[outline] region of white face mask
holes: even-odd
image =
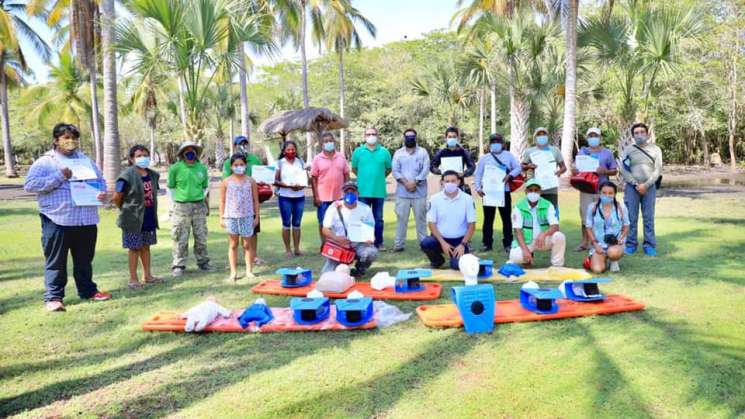
[[[446,193],[451,194],[455,193],[458,189],[458,184],[456,183],[451,182],[448,182],[444,183],[443,188]]]
[[[239,166],[234,166],[232,170],[234,171],[232,172],[239,175],[243,175],[245,173],[246,167],[246,166],[241,165]]]
[[[526,195],[527,198],[529,202],[534,203],[538,202],[538,201],[540,198],[540,194],[536,192],[528,192]]]
[[[369,135],[365,138],[367,144],[372,145],[376,144],[378,140],[376,135]]]

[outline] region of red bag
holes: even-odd
[[[259,202],[262,203],[270,199],[273,195],[273,191],[271,185],[265,184],[257,184],[257,186]]]
[[[344,247],[327,239],[321,249],[321,254],[326,257],[337,262],[345,264],[349,264],[353,262],[356,255],[354,249]]]
[[[585,193],[596,194],[598,191],[599,177],[596,173],[592,172],[582,172],[570,178],[570,182],[571,186],[580,191]]]
[[[523,174],[521,173],[511,179],[508,183],[508,185],[510,192],[514,192],[520,188],[522,187],[525,182],[525,178]]]

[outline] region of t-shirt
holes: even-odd
[[[392,160],[390,152],[385,148],[378,144],[372,151],[365,145],[358,147],[354,152],[352,158],[352,169],[356,171],[358,182],[359,196],[367,198],[385,198],[386,194],[386,172],[392,169]]]
[[[443,238],[454,239],[464,237],[468,229],[468,224],[476,222],[476,212],[474,200],[470,195],[458,190],[458,194],[454,198],[449,197],[442,191],[432,196],[428,205],[427,218],[427,222],[435,224]]]
[[[617,200],[618,212],[612,206],[611,216],[607,218],[603,216],[601,207],[596,210],[597,202],[593,202],[588,205],[585,212],[586,216],[584,222],[584,226],[592,228],[596,239],[605,248],[604,237],[607,234],[611,234],[617,237],[619,236],[623,227],[630,225],[628,210],[623,200]]]
[[[169,168],[168,181],[167,185],[171,193],[172,199],[177,202],[197,202],[203,200],[205,196],[205,192],[209,185],[209,178],[207,169],[202,163],[197,161],[192,164],[186,164],[182,159]]]
[[[579,154],[591,156],[599,160],[599,166],[607,170],[613,170],[617,168],[617,164],[612,152],[608,148],[602,147],[598,152],[594,152],[588,147],[581,147]],[[608,174],[598,174],[599,180],[599,185],[609,180]]]
[[[528,148],[523,154],[522,158],[521,163],[528,164],[532,164],[531,155],[532,154],[539,151],[551,151],[558,170],[559,165],[564,162],[561,152],[556,146],[549,146],[542,148],[535,146]],[[558,188],[549,188],[551,189],[541,190],[542,195],[549,194],[558,194]],[[527,178],[529,179],[533,178],[534,174],[534,170],[527,170]]]
[[[155,195],[152,181],[149,175],[146,175],[142,177],[144,196],[143,194],[144,206],[144,216],[141,231],[155,231],[156,226],[155,199],[158,199]],[[122,179],[118,179],[115,186],[115,192],[124,193],[127,191],[128,185],[126,181]]]
[[[342,196],[342,192],[341,188],[344,182],[345,177],[349,174],[349,167],[346,159],[342,153],[336,152],[330,157],[322,152],[314,157],[311,166],[311,176],[317,179],[317,189],[316,191],[318,199],[323,202],[329,202],[339,200]]]
[[[541,231],[539,221],[537,214],[537,206],[535,207],[531,207],[531,216],[533,223],[533,239],[535,239]],[[522,229],[523,221],[522,213],[516,206],[512,211],[512,225],[517,229]],[[559,222],[554,205],[550,203],[547,213],[547,218],[549,225],[558,225]],[[532,243],[525,243],[529,245]]]
[[[305,176],[307,180],[307,173],[305,170],[305,165],[301,158],[296,157],[290,166],[289,162],[284,158],[278,161],[277,166],[280,171],[282,183],[289,184],[290,182],[290,171],[294,170],[297,172],[297,176]],[[303,189],[296,191],[289,188],[278,188],[278,195],[281,196],[290,198],[305,197],[305,190]]]
[[[337,201],[333,205],[329,207],[324,216],[322,224],[324,228],[329,228],[336,236],[345,236],[345,224],[347,227],[354,222],[361,222],[370,225],[374,225],[375,221],[371,208],[362,202],[358,201],[356,207],[351,209],[342,204],[341,201]],[[344,220],[344,225],[338,215],[337,207],[341,209],[342,216]]]
[[[245,175],[252,176],[252,167],[256,165],[261,165],[263,164],[259,157],[249,152],[246,156],[246,163],[247,167]],[[232,175],[232,171],[230,161],[230,157],[224,161],[223,165],[222,178],[224,179]]]

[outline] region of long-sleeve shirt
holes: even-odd
[[[621,175],[625,182],[634,185],[644,184],[648,189],[654,184],[661,174],[663,163],[661,149],[656,145],[651,143],[647,143],[640,147],[655,160],[653,161],[638,148],[632,145],[625,148],[622,153],[620,169]]]
[[[430,160],[429,155],[426,149],[418,146],[410,153],[406,147],[399,148],[394,154],[392,164],[392,174],[397,182],[397,196],[403,198],[425,198],[427,195],[427,178],[430,166]],[[416,181],[416,190],[413,192],[409,192],[402,182],[403,180]]]
[[[102,192],[106,192],[106,185],[102,174],[93,161],[80,151],[76,151],[72,156],[66,156],[54,150],[50,150],[34,162],[29,171],[24,184],[24,191],[36,193],[39,207],[39,212],[47,217],[56,224],[62,226],[84,226],[95,225],[99,224],[98,206],[75,206],[71,195],[70,182],[62,173],[62,169],[66,167],[65,160],[70,158],[87,159],[96,173],[98,186]]]
[[[486,166],[494,166],[502,168],[509,176],[516,177],[521,173],[522,169],[520,164],[514,155],[505,149],[498,154],[489,153],[484,155],[478,162],[475,173],[474,182],[476,191],[482,192],[482,181]],[[505,182],[505,191],[509,191],[509,185]],[[497,158],[501,163],[497,163]]]
[[[470,153],[462,147],[459,146],[453,150],[447,147],[438,151],[432,159],[430,170],[433,174],[441,175],[442,173],[440,169],[441,159],[447,157],[462,157],[465,168],[463,175],[465,177],[472,176],[475,170],[475,165],[472,157]]]

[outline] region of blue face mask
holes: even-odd
[[[140,156],[135,159],[134,164],[138,167],[142,169],[146,169],[149,167],[150,163],[150,157],[148,156]]]
[[[331,152],[335,150],[335,143],[333,142],[325,142],[323,145],[324,150],[328,152]]]
[[[490,152],[493,153],[497,154],[501,152],[503,148],[503,145],[500,143],[492,143],[494,144],[490,144]]]
[[[191,161],[196,160],[196,153],[193,151],[189,151],[185,153],[184,154],[185,159]]]
[[[447,138],[446,143],[448,147],[456,147],[458,144],[458,139],[456,138]]]
[[[598,147],[600,144],[600,138],[598,137],[589,137],[587,140],[589,146],[593,148]]]
[[[600,198],[600,202],[605,205],[610,204],[613,202],[614,198],[611,196],[601,195]]]
[[[546,135],[541,135],[536,137],[536,143],[540,146],[544,146],[548,144],[548,136]]]
[[[352,192],[346,192],[344,195],[343,199],[345,204],[350,205],[350,206],[355,204],[356,203],[358,198],[356,193]]]

